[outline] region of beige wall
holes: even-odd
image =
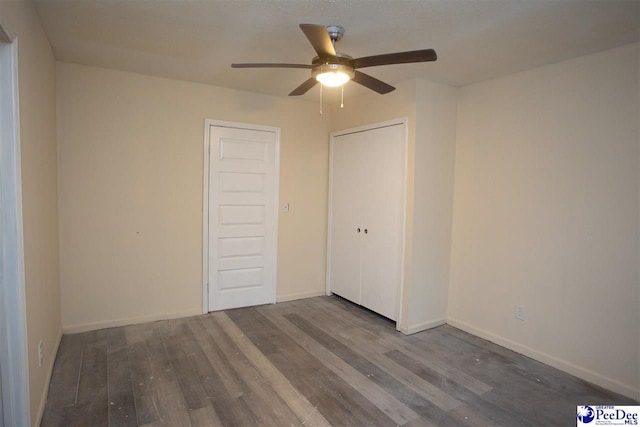
[[[22,199],[25,272],[31,420],[34,425],[38,425],[46,396],[47,387],[61,333],[58,243],[57,163],[55,100],[55,60],[34,8],[29,1],[0,2],[0,21],[18,40],[20,138],[22,162]],[[37,346],[41,340],[43,344],[43,365],[39,367]]]
[[[456,133],[457,93],[455,88],[422,80],[417,81],[415,168],[413,229],[413,247],[411,267],[411,297],[409,301],[408,333],[415,332],[446,323],[448,296],[453,206],[454,175]]]
[[[352,99],[346,98],[344,109],[332,108],[331,124],[332,130],[340,130],[407,116],[409,122],[408,137],[407,194],[405,265],[402,310],[399,326],[404,333],[411,333],[441,324],[446,323],[453,189],[453,174],[456,127],[456,92],[454,88],[421,80],[411,80],[397,85],[397,90],[384,96],[373,93]]]
[[[456,155],[452,263],[449,302],[449,323],[622,393],[640,398],[640,349],[639,204],[639,45],[635,44],[460,89]],[[525,305],[526,321],[514,319],[515,304]]]
[[[63,327],[71,331],[202,313],[202,215],[204,118],[281,127],[280,199],[290,203],[290,212],[279,214],[277,299],[282,300],[323,294],[325,286],[327,179],[329,115],[318,115],[317,104],[291,99],[259,95],[202,85],[59,62],[57,67],[60,204],[60,249]]]

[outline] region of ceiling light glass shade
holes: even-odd
[[[340,71],[330,71],[316,75],[316,80],[323,84],[324,86],[333,87],[337,87],[342,85],[349,81],[350,77],[346,74]]]
[[[339,64],[324,64],[314,69],[313,74],[317,81],[318,81],[325,86],[334,87],[342,86],[354,77],[355,73],[353,69],[347,66]]]

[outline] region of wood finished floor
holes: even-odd
[[[41,426],[327,426],[399,426],[533,426],[574,425],[577,404],[638,404],[631,400],[607,391],[447,325],[407,337],[395,331],[393,323],[336,297],[320,297],[273,305],[224,311],[190,318],[137,325],[63,336],[55,364]]]

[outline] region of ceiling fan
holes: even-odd
[[[301,29],[317,53],[310,65],[304,64],[278,63],[232,63],[231,68],[293,68],[310,69],[312,76],[292,91],[288,96],[298,96],[304,94],[319,82],[326,86],[341,86],[351,80],[380,94],[385,94],[393,91],[395,87],[357,70],[361,68],[384,65],[433,61],[437,59],[436,52],[432,49],[428,49],[377,55],[359,58],[355,58],[335,50],[335,43],[341,39],[344,34],[344,29],[339,26],[326,26],[311,24],[300,24]]]

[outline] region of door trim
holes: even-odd
[[[398,290],[397,303],[397,309],[396,330],[400,331],[400,326],[403,320],[403,302],[405,282],[405,268],[407,204],[408,158],[408,118],[404,117],[333,132],[330,133],[329,162],[329,180],[328,203],[327,246],[326,273],[326,280],[325,291],[326,295],[333,295],[330,288],[331,268],[331,245],[333,180],[333,149],[335,138],[341,136],[381,128],[398,125],[402,126],[403,131],[404,157],[404,178],[403,193],[402,198],[403,202],[402,211],[402,227],[400,263],[400,285]]]
[[[0,72],[0,102],[5,115],[0,120],[0,164],[0,263],[2,274],[0,282],[0,343],[0,365],[2,369],[1,381],[4,425],[30,425],[29,371],[28,365],[24,253],[22,212],[20,134],[18,79],[18,39],[12,40],[4,28],[0,25]]]
[[[279,204],[280,149],[280,128],[260,125],[209,119],[205,119],[204,125],[203,164],[203,213],[202,217],[203,223],[203,260],[202,313],[205,314],[209,312],[209,285],[208,281],[209,271],[209,194],[210,160],[209,156],[210,148],[210,126],[231,128],[271,132],[275,133],[276,139],[275,144],[274,199],[274,237],[271,249],[273,256],[273,288],[272,303],[276,303],[278,242]]]

